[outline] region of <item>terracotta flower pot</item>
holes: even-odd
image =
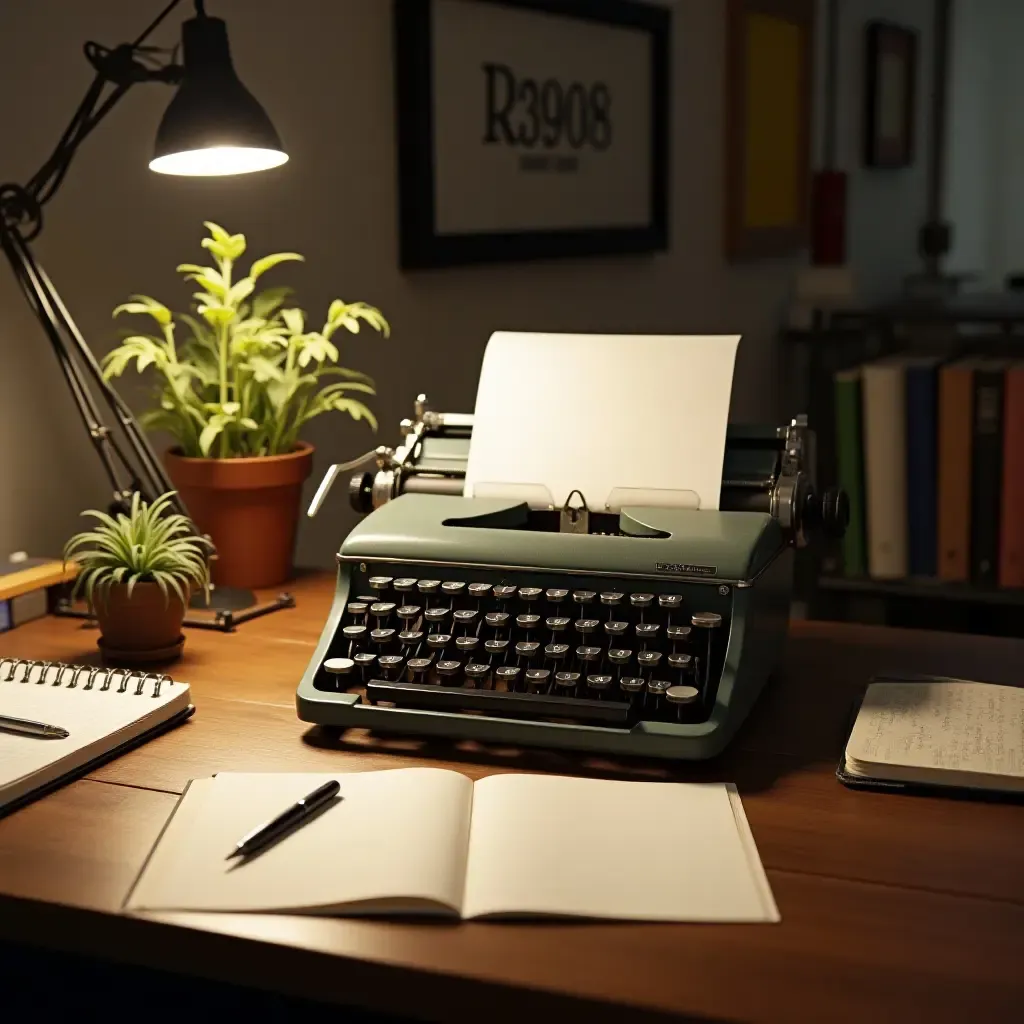
[[[301,441],[294,452],[275,456],[219,459],[188,458],[169,450],[165,462],[170,476],[199,529],[210,536],[217,549],[217,557],[211,565],[214,584],[253,589],[277,586],[290,578],[302,485],[312,470],[313,446]]]
[[[179,656],[184,643],[182,627],[186,607],[172,590],[166,600],[157,583],[143,582],[135,585],[129,599],[126,583],[113,585],[103,597],[97,596],[94,605],[94,611],[102,634],[100,645],[106,657],[115,662],[144,663],[170,660]]]

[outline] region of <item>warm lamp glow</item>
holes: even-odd
[[[223,176],[248,173],[280,166],[288,160],[288,155],[281,150],[248,147],[216,146],[168,154],[155,158],[149,164],[149,169],[162,174],[186,176]]]

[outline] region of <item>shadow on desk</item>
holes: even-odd
[[[69,1015],[79,1020],[116,1021],[198,1020],[270,1022],[332,1021],[341,1024],[399,1024],[399,1018],[370,1015],[364,1011],[307,1001],[236,986],[142,968],[114,965],[89,958],[0,943],[0,986],[4,1015],[23,1011],[28,1019],[44,1020]]]

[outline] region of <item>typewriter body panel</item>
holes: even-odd
[[[816,490],[813,471],[813,436],[802,419],[784,427],[749,427],[729,430],[720,510],[637,507],[590,511],[539,509],[505,499],[461,497],[473,417],[431,413],[421,395],[412,420],[402,421],[403,444],[375,452],[376,469],[356,473],[349,482],[349,500],[365,517],[345,540],[338,555],[337,589],[331,613],[297,693],[298,717],[324,726],[676,759],[702,759],[720,753],[741,724],[779,660],[787,629],[795,550],[817,534],[841,535],[848,512],[842,492]]]

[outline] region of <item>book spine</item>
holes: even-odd
[[[1024,587],[1024,367],[1014,367],[1007,371],[1005,380],[1003,437],[1004,441],[999,566],[999,586],[1004,587]]]
[[[861,408],[862,403],[860,378],[851,375],[834,379],[834,399],[836,422],[837,483],[847,494],[850,512],[849,521],[842,543],[843,569],[846,576],[864,576],[867,570],[865,543],[865,521]]]
[[[974,407],[972,447],[971,524],[971,578],[975,583],[993,586],[997,584],[1001,503],[1003,446],[1003,408],[1004,370],[978,369],[974,376]]]
[[[970,368],[956,365],[942,368],[939,374],[938,443],[938,574],[941,579],[953,582],[969,579],[970,537],[973,372]]]
[[[915,576],[935,576],[937,567],[937,404],[937,372],[934,366],[907,367],[906,380],[908,546],[909,573]]]
[[[869,365],[862,369],[862,408],[866,502],[868,569],[872,577],[881,579],[905,577],[907,573],[906,435],[905,390],[905,371],[901,365]]]

